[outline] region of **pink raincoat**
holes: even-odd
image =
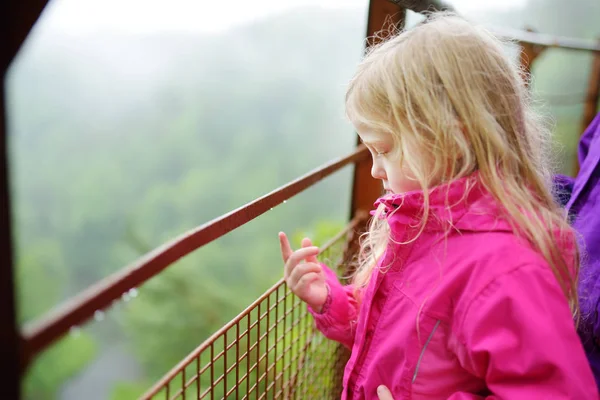
[[[344,371],[342,399],[377,399],[376,388],[384,384],[392,391],[395,400],[408,399],[569,399],[582,400],[599,398],[595,382],[573,322],[567,300],[545,260],[523,240],[514,235],[508,223],[501,218],[498,205],[477,181],[476,175],[434,189],[430,195],[430,215],[425,229],[417,239],[408,244],[391,244],[379,264],[387,269],[376,268],[358,306],[351,286],[342,286],[332,271],[325,268],[330,295],[320,314],[311,309],[318,328],[326,337],[340,342],[353,351]],[[423,195],[420,191],[378,199],[384,206],[394,242],[409,242],[417,233],[419,216],[422,212]]]

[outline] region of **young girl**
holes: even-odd
[[[519,71],[505,54],[501,43],[486,31],[454,16],[440,15],[375,47],[360,65],[346,95],[347,114],[373,157],[372,177],[381,180],[386,193],[375,204],[372,222],[360,245],[359,264],[350,286],[342,286],[329,268],[317,262],[318,249],[305,239],[300,250],[293,252],[284,233],[280,234],[286,282],[293,292],[306,302],[319,330],[352,350],[343,377],[343,399],[378,399],[378,388],[387,387],[394,399],[599,399],[596,385],[576,331],[578,255],[574,235],[558,205],[553,200],[543,143],[547,135],[526,103],[527,94]]]

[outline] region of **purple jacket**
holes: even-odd
[[[600,187],[599,183],[600,175],[600,112],[595,118],[583,134],[580,141],[578,158],[581,167],[579,173],[575,179],[563,176],[557,176],[555,182],[559,190],[559,198],[573,218],[573,225],[581,236],[582,254],[582,265],[580,275],[580,287],[579,292],[582,317],[579,333],[584,346],[598,385],[600,388],[600,321],[599,317],[600,307]]]

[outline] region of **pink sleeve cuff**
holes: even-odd
[[[337,277],[333,271],[324,265],[322,265],[324,271],[326,275],[326,285],[328,289],[328,295],[326,301],[323,306],[320,313],[308,306],[308,310],[313,316],[320,330],[326,330],[330,327],[341,328],[348,328],[351,323],[356,321],[356,303],[353,296],[353,290],[352,286],[343,286],[339,281]]]

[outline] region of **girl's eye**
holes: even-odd
[[[387,154],[388,153],[387,151],[383,152],[385,151],[376,151],[377,156],[383,156]]]

